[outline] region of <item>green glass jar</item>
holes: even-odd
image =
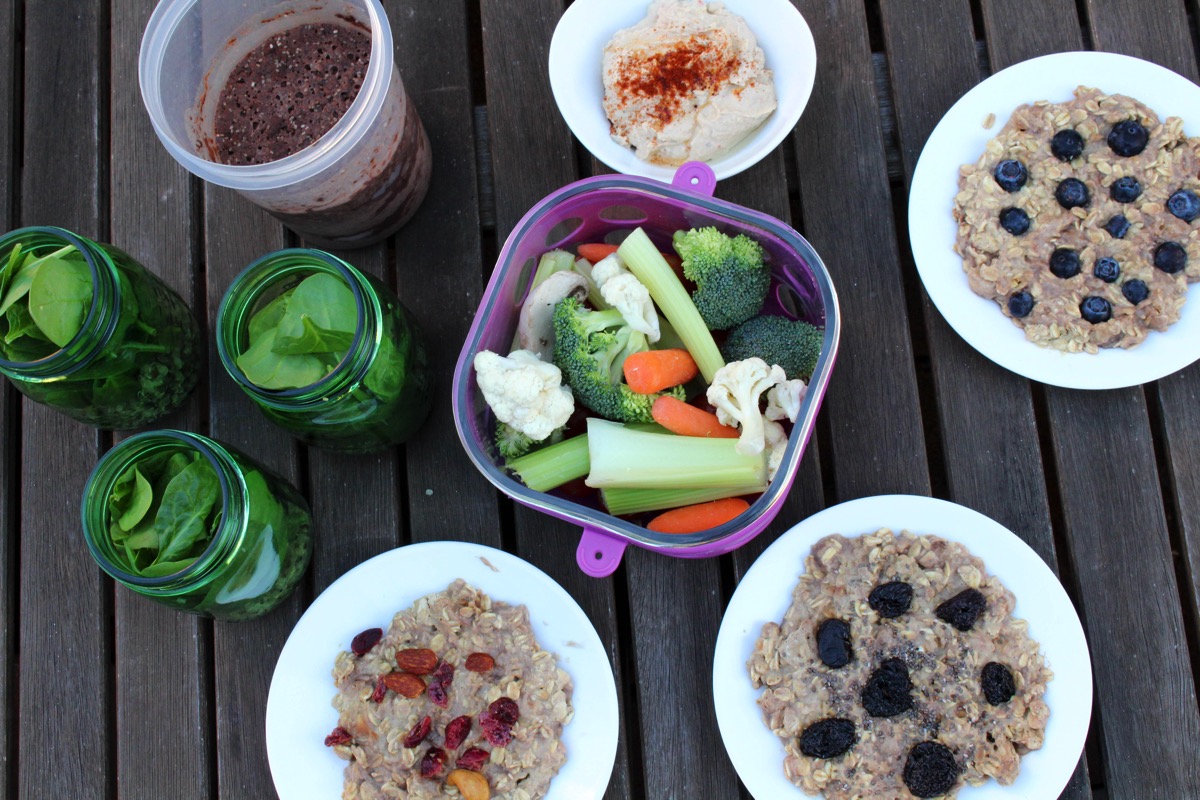
[[[228,621],[256,618],[278,605],[297,585],[310,561],[312,519],[303,497],[287,482],[239,452],[200,435],[172,430],[142,432],[119,443],[100,460],[86,484],[82,505],[82,525],[87,546],[102,569],[118,582],[139,594],[183,611]]]
[[[427,353],[420,333],[401,303],[386,286],[337,257],[318,250],[296,249],[275,252],[254,262],[236,278],[223,299],[217,317],[217,346],[224,368],[270,419],[309,445],[349,453],[371,453],[411,439],[429,413],[431,398]]]
[[[194,387],[199,376],[200,340],[197,321],[179,296],[127,254],[110,245],[97,243],[59,228],[35,227],[16,230],[0,238],[0,370],[29,398],[59,410],[84,423],[103,428],[126,429],[141,427],[177,407]]]

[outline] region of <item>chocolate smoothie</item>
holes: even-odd
[[[367,33],[334,24],[306,24],[277,33],[245,56],[235,67],[220,94],[215,117],[216,156],[224,164],[262,164],[281,159],[313,144],[343,116],[360,91],[370,58],[371,40]]]

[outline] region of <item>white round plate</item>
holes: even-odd
[[[280,800],[306,800],[342,797],[344,761],[323,745],[324,738],[339,722],[331,702],[336,693],[331,674],[336,654],[349,648],[353,636],[370,627],[387,628],[395,614],[424,595],[443,590],[458,577],[498,600],[526,607],[539,644],[557,656],[560,666],[570,674],[574,685],[572,700],[575,716],[562,732],[569,759],[550,785],[548,800],[600,799],[611,777],[618,739],[618,709],[615,683],[608,656],[591,622],[570,595],[542,571],[515,556],[486,546],[457,542],[431,542],[403,547],[381,554],[352,569],[325,590],[298,621],[281,652],[270,687],[266,715],[266,743],[270,768]]]
[[[909,226],[911,245],[918,271],[931,300],[953,329],[980,353],[1006,369],[1042,383],[1076,389],[1109,389],[1143,384],[1170,375],[1200,358],[1200,297],[1185,303],[1181,319],[1164,332],[1151,332],[1144,342],[1131,350],[1103,349],[1097,354],[1068,354],[1026,341],[1023,330],[1012,323],[995,302],[976,295],[968,285],[961,258],[953,252],[958,227],[951,214],[961,164],[976,163],[987,142],[1001,130],[1017,106],[1039,100],[1070,101],[1077,86],[1083,85],[1134,97],[1149,106],[1162,120],[1171,115],[1183,118],[1186,135],[1200,136],[1200,87],[1166,68],[1128,56],[1096,52],[1069,52],[1045,56],[1019,63],[990,76],[959,99],[936,126],[923,150],[914,173],[910,191]],[[989,114],[995,114],[995,123],[989,131],[982,126]]]
[[[718,724],[726,748],[743,783],[757,800],[801,799],[808,796],[783,776],[784,742],[766,727],[757,700],[762,691],[752,688],[746,666],[765,622],[782,620],[812,547],[820,538],[836,532],[848,537],[875,531],[882,527],[934,535],[964,544],[1016,597],[1015,616],[1027,620],[1031,637],[1038,642],[1054,675],[1044,697],[1051,711],[1043,747],[1022,757],[1017,781],[1005,787],[992,780],[980,786],[964,786],[956,796],[962,800],[1055,800],[1070,778],[1082,751],[1090,720],[1092,680],[1087,644],[1074,608],[1056,577],[1036,553],[1013,533],[986,516],[957,504],[925,497],[897,495],[864,498],[829,508],[797,524],[766,550],[743,577],[728,606],[717,639],[714,661],[714,695]]]
[[[676,168],[651,164],[636,158],[632,149],[619,145],[610,137],[610,124],[602,105],[604,92],[601,68],[603,49],[617,31],[634,25],[646,17],[651,0],[574,0],[556,26],[549,52],[549,77],[555,100],[567,124],[582,144],[598,159],[620,173],[654,178],[670,184]],[[771,116],[736,148],[709,163],[719,181],[751,167],[771,151],[793,130],[811,94],[816,72],[816,48],[810,28],[789,0],[725,0],[724,5],[732,12],[744,18],[765,53],[768,68],[773,70],[778,106]]]

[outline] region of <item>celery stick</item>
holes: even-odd
[[[764,483],[748,486],[724,488],[674,489],[649,489],[607,488],[601,490],[601,497],[610,514],[619,516],[673,508],[727,498],[762,493],[768,488]]]
[[[555,272],[569,270],[574,266],[574,256],[564,250],[551,250],[542,255],[540,259],[530,286],[530,290],[538,286]]]
[[[711,333],[701,317],[688,293],[669,265],[642,229],[637,227],[620,246],[618,253],[624,264],[647,288],[652,298],[685,344],[707,382],[711,383],[714,375],[725,363]]]
[[[744,455],[736,451],[737,439],[713,439],[644,432],[631,429],[622,424],[589,417],[587,438],[591,468],[586,483],[593,488],[630,488],[687,489],[762,485],[767,483],[766,449],[760,454]]]
[[[588,474],[589,466],[588,438],[586,434],[580,434],[506,462],[507,468],[515,473],[527,487],[536,491],[549,491],[565,483]]]

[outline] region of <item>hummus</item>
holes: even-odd
[[[766,68],[765,56],[745,21],[719,4],[698,0],[653,0],[646,17],[635,26],[618,31],[605,48],[602,63],[605,94],[603,102],[615,142],[633,148],[639,158],[652,163],[675,166],[690,160],[711,160],[729,151],[756,129],[777,107],[772,72]]]

